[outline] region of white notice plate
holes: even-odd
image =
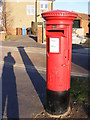
[[[50,52],[53,53],[59,53],[59,38],[50,38]]]

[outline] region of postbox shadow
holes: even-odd
[[[20,53],[22,59],[25,66],[26,71],[35,89],[41,101],[44,108],[45,108],[45,96],[46,86],[46,82],[37,70],[28,56],[24,49],[24,47],[18,47],[18,49]]]
[[[18,104],[17,91],[16,82],[16,78],[14,72],[13,66],[15,63],[15,61],[12,55],[11,56],[11,52],[9,52],[8,51],[7,56],[4,57],[4,63],[2,75],[1,79],[2,81],[2,117],[4,116],[4,112],[6,113],[7,119],[14,119],[14,118],[18,120],[19,118],[19,109]]]

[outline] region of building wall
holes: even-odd
[[[23,2],[12,2],[14,3],[9,2],[7,3],[6,4],[6,20],[7,32],[10,34],[16,34],[16,28],[19,27],[21,28],[24,27],[26,28],[31,27],[31,21],[35,21],[35,16],[33,15],[27,15],[27,5],[34,5],[35,7],[35,3],[33,2],[27,2],[29,3]]]
[[[84,19],[86,20],[82,19],[81,22],[81,27],[84,28],[84,34],[85,36],[87,32],[88,34],[89,30],[88,25],[88,20]]]
[[[37,14],[38,15],[39,15],[37,18],[37,22],[43,22],[43,17],[42,19],[41,13],[44,12],[52,10],[51,9],[51,3],[53,2],[49,1],[48,2],[48,9],[45,10],[45,9],[42,11],[40,8],[40,0],[37,4],[37,9],[38,7]],[[42,25],[38,25],[37,28],[37,38],[39,43],[42,43]],[[46,32],[44,27],[44,34],[43,32],[44,36],[44,41],[46,41]]]
[[[43,33],[42,29],[42,25],[38,25],[37,30],[37,41],[38,43],[42,43],[42,31]]]
[[[2,2],[0,2],[0,27],[2,27]]]
[[[40,2],[41,1],[37,2],[37,6],[38,10],[37,11],[37,15],[39,15],[37,18],[37,22],[42,22],[43,20],[42,15],[41,17],[42,10],[40,8]],[[51,9],[51,1],[48,1],[48,9],[46,11],[44,8],[43,12],[50,11]],[[47,1],[46,0],[46,2],[47,2]]]
[[[35,8],[35,0],[30,1],[32,2],[10,2],[6,3],[6,21],[7,33],[10,34],[16,34],[16,28],[20,28],[25,27],[25,29],[29,27],[31,27],[31,23],[32,21],[35,22],[35,13],[34,11],[34,15],[27,15],[27,5],[34,5]],[[39,14],[40,16],[37,18],[37,22],[42,22],[43,20],[41,16],[41,11],[42,12],[40,9],[40,2],[41,1],[37,2],[37,15]],[[48,10],[51,10],[51,3],[49,0],[48,5]]]
[[[83,28],[84,28],[84,35],[87,35],[85,34],[89,32],[88,23],[88,14],[80,13],[78,13],[78,18],[77,16],[76,20],[80,20],[80,27]]]

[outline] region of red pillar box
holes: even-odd
[[[42,13],[42,17],[46,20],[46,28],[47,46],[47,82],[46,99],[46,111],[51,114],[54,115],[59,115],[64,113],[67,112],[67,111],[69,107],[69,96],[70,82],[71,64],[72,43],[72,29],[73,21],[77,16],[77,14],[73,12],[58,10],[54,10],[56,11],[53,11]]]

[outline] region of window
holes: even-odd
[[[73,23],[73,28],[80,28],[80,20],[74,20]]]
[[[2,13],[2,6],[0,6],[0,13]]]
[[[43,4],[41,4],[41,9],[43,9]]]
[[[3,26],[3,22],[0,18],[0,26]]]
[[[2,13],[2,3],[0,1],[0,13]]]
[[[2,25],[2,21],[0,19],[0,27]]]
[[[48,2],[46,1],[41,1],[40,4],[40,9],[43,10],[48,10]]]
[[[45,9],[48,9],[48,4],[45,4]]]
[[[35,10],[34,5],[27,5],[27,15],[34,15],[35,14]]]

